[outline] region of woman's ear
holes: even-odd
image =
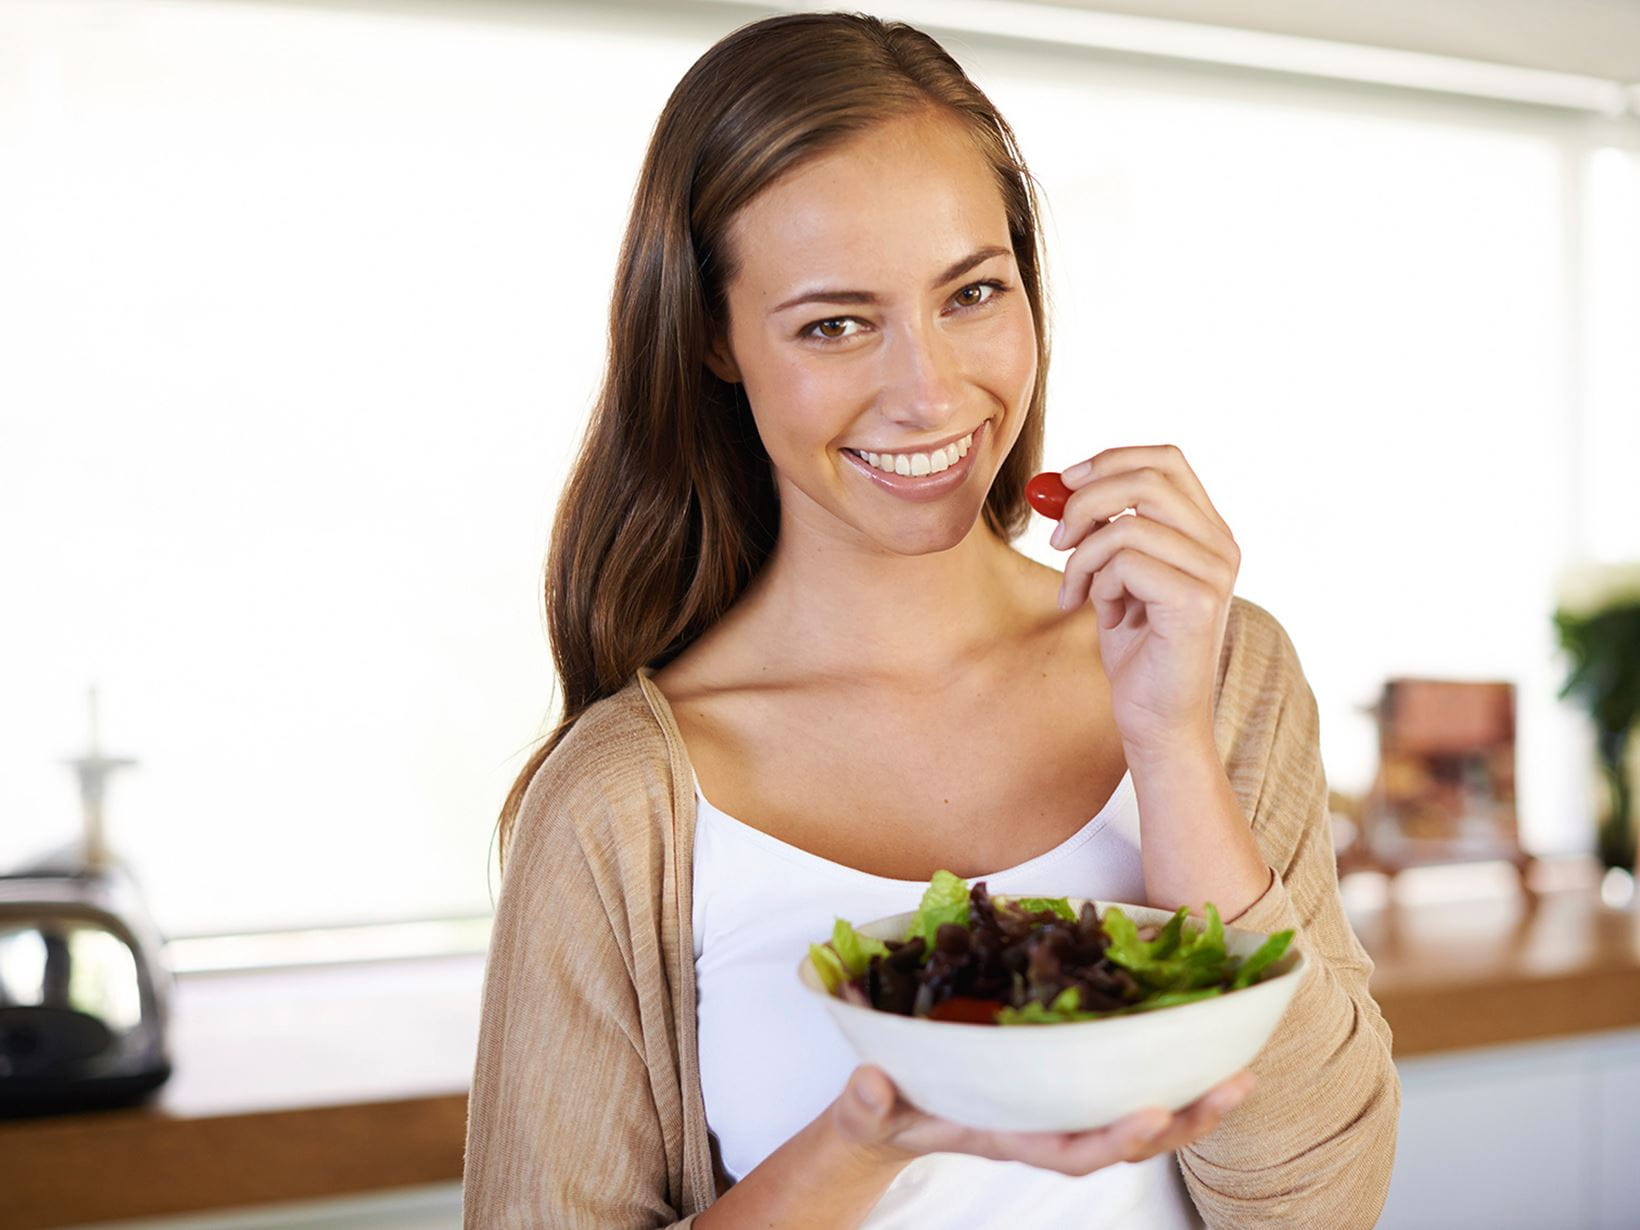
[[[742,379],[737,366],[729,350],[726,339],[719,335],[709,346],[705,358],[706,366],[720,379],[727,383],[740,383]]]

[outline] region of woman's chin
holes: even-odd
[[[971,510],[942,510],[941,515],[927,519],[920,524],[861,526],[866,535],[886,549],[903,556],[923,556],[953,550],[959,547],[977,531],[984,528],[979,508]]]

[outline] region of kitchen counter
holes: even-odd
[[[1586,886],[1532,895],[1514,893],[1478,901],[1372,910],[1351,914],[1356,933],[1376,963],[1371,988],[1394,1032],[1397,1058],[1565,1037],[1640,1025],[1640,904],[1618,909],[1602,904],[1597,881],[1591,876]]]
[[[147,1108],[0,1123],[0,1226],[13,1230],[352,1194],[460,1179],[467,1088],[476,1041],[482,957],[463,956],[180,977],[175,1002],[175,1075]],[[1605,907],[1591,876],[1578,886],[1540,894],[1533,905],[1516,894],[1469,902],[1351,910],[1356,930],[1376,962],[1372,989],[1396,1035],[1396,1058],[1616,1029],[1640,1024],[1640,910]]]
[[[180,976],[173,1001],[173,1075],[146,1107],[0,1122],[0,1230],[30,1230],[108,1220],[337,1196],[459,1179],[462,1165],[466,1096],[476,1047],[482,956],[461,956]]]

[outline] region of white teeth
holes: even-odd
[[[856,452],[868,464],[885,472],[906,476],[925,476],[943,471],[967,455],[972,442],[972,433],[958,441],[932,452],[894,453]]]

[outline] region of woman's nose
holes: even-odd
[[[944,425],[957,413],[960,396],[960,372],[951,344],[931,325],[907,327],[899,331],[885,350],[886,371],[882,395],[884,416],[907,427],[926,430]]]

